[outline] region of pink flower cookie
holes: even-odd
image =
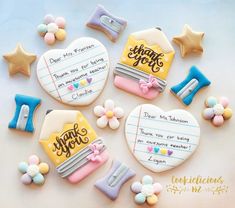
[[[116,129],[118,128],[120,124],[118,120],[124,116],[124,112],[122,108],[118,107],[115,107],[113,100],[106,100],[104,104],[104,107],[99,105],[94,108],[94,114],[98,117],[99,117],[97,121],[97,126],[100,128],[105,128],[108,124],[111,129]]]
[[[146,201],[148,205],[153,205],[157,203],[158,201],[158,197],[157,195],[162,191],[162,187],[160,183],[154,183],[152,176],[146,175],[142,178],[142,180],[141,182],[137,181],[132,184],[131,187],[132,192],[136,193],[135,200],[136,203],[139,204],[144,204]]]
[[[224,122],[224,120],[227,120],[231,118],[232,116],[232,109],[228,108],[229,102],[228,98],[224,97],[222,97],[218,99],[214,97],[210,96],[212,97],[208,97],[205,102],[206,110],[205,108],[202,114],[203,116],[206,120],[211,120],[214,125],[217,126],[222,126]]]

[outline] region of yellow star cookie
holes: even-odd
[[[201,54],[203,51],[202,44],[201,46],[202,39],[204,35],[204,32],[198,32],[194,31],[187,25],[185,25],[183,31],[183,32],[181,35],[177,36],[174,37],[173,40],[176,44],[180,46],[181,56],[184,57],[188,54],[191,53],[196,53]]]
[[[11,53],[3,55],[4,59],[8,62],[9,66],[8,68],[10,76],[11,75],[13,75],[17,73],[21,73],[25,75],[26,76],[30,76],[30,66],[36,59],[36,55],[29,53],[24,50],[20,44],[17,44],[17,45],[14,51]]]

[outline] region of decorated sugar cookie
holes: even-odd
[[[77,183],[94,171],[103,164],[107,161],[108,157],[107,150],[102,138],[98,137],[96,133],[87,121],[83,115],[79,111],[67,110],[53,110],[48,112],[45,118],[42,128],[39,141],[42,146],[44,150],[51,160],[55,165],[58,173],[62,178],[66,178],[72,183]]]
[[[124,110],[120,107],[116,107],[114,103],[114,101],[109,99],[110,100],[106,100],[104,104],[104,107],[99,105],[94,108],[94,114],[98,117],[100,117],[97,120],[97,126],[100,128],[104,128],[107,126],[114,130],[118,128],[120,124],[119,119],[121,119],[124,115]]]
[[[31,155],[28,160],[28,162],[20,162],[18,166],[18,170],[23,174],[21,178],[21,182],[26,185],[33,183],[37,185],[41,185],[44,184],[45,180],[45,176],[49,171],[49,166],[48,164],[44,162],[40,162],[40,160],[38,156],[36,155]]]
[[[132,182],[131,188],[132,192],[136,193],[135,198],[135,202],[138,204],[144,204],[145,202],[149,205],[153,205],[157,203],[158,201],[158,196],[162,190],[163,189],[161,184],[159,183],[154,183],[154,181],[152,177],[148,175],[144,175],[141,181],[142,182],[137,181],[133,183]]]
[[[229,103],[229,101],[227,97],[222,97],[218,99],[212,96],[211,96],[206,99],[205,104],[206,108],[204,110],[202,114],[205,119],[207,120],[211,120],[212,123],[216,126],[222,126],[225,120],[229,120],[232,116],[232,109],[228,107]]]
[[[199,32],[193,31],[189,25],[185,24],[183,30],[182,34],[174,37],[173,40],[180,48],[181,55],[183,58],[187,55],[191,53],[194,53],[199,54],[203,53],[202,40],[204,36],[204,32]]]
[[[50,50],[43,54],[40,58],[37,67],[37,73],[38,79],[43,89],[54,98],[62,103],[74,106],[81,106],[88,105],[94,101],[101,93],[105,85],[109,70],[109,60],[107,50],[98,40],[92,38],[84,37],[73,41],[68,48],[63,50],[62,49]]]
[[[104,8],[103,6],[99,5],[98,5],[86,24],[88,27],[102,31],[111,41],[116,42],[121,33],[125,28],[127,24],[127,23],[124,19],[117,17],[113,15]]]
[[[9,65],[8,66],[9,75],[15,75],[16,73],[20,73],[26,76],[30,77],[31,73],[30,65],[35,61],[37,57],[36,55],[25,51],[21,45],[22,44],[17,44],[17,45],[14,51],[10,53],[6,54],[3,55],[3,58],[7,61]]]
[[[185,105],[190,105],[193,100],[194,96],[198,93],[198,91],[205,87],[209,86],[211,83],[208,79],[196,66],[192,66],[189,71],[189,73],[185,79],[180,83],[172,87],[171,88],[171,92]]]
[[[44,18],[44,19],[43,23],[38,25],[37,30],[40,36],[44,37],[44,42],[48,44],[48,45],[52,45],[57,41],[55,40],[63,41],[66,37],[66,33],[65,28],[66,22],[64,18],[65,17],[58,17],[54,18],[54,16],[50,14],[47,14]]]
[[[34,132],[34,127],[33,122],[34,114],[38,106],[40,105],[41,101],[39,98],[37,98],[29,96],[24,95],[16,94],[15,99],[16,104],[16,108],[15,113],[13,119],[9,122],[8,127],[8,128],[13,129],[15,129],[32,133]]]
[[[112,200],[114,200],[118,197],[120,190],[124,183],[125,183],[134,176],[135,176],[135,172],[131,169],[125,164],[115,160],[113,163],[111,168],[107,174],[102,178],[96,181],[95,186],[97,188],[102,192],[108,197]]]
[[[199,144],[200,134],[200,128],[198,123],[194,117],[188,112],[184,110],[179,110],[179,109],[166,112],[155,106],[150,104],[145,104],[137,107],[130,113],[126,121],[125,130],[126,139],[130,150],[136,159],[146,168],[154,172],[162,172],[174,168],[182,163],[193,154]]]
[[[174,57],[175,52],[173,48],[164,33],[158,28],[153,28],[129,34],[130,35],[123,51],[120,61],[116,66],[114,73],[115,74],[114,83],[115,86],[121,89],[136,95],[148,99],[153,99],[157,97],[159,93],[163,92],[166,86],[166,81],[167,75]]]

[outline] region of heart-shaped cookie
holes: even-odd
[[[174,110],[167,112],[162,111],[160,108],[150,104],[145,104],[136,107],[130,114],[126,120],[125,129],[126,140],[131,151],[137,160],[145,167],[154,172],[160,172],[171,169],[184,162],[187,158],[191,156],[198,146],[200,138],[200,128],[198,123],[194,117],[188,112],[184,110]]]
[[[107,51],[103,44],[93,38],[83,37],[72,42],[68,48],[63,50],[62,49],[50,50],[43,54],[40,58],[37,67],[37,75],[40,83],[44,90],[57,100],[63,103],[75,106],[81,106],[88,105],[94,101],[101,93],[105,85],[109,70],[109,60]]]

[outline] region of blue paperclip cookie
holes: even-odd
[[[171,92],[175,95],[186,105],[190,105],[194,97],[199,90],[204,87],[209,86],[211,82],[208,80],[196,66],[192,66],[190,69],[188,76],[182,82],[175,86],[174,86],[171,88]]]
[[[9,128],[13,129],[17,129],[22,131],[31,132],[31,134],[34,130],[33,122],[33,118],[34,112],[36,108],[41,102],[42,101],[38,98],[28,96],[17,94],[16,93],[15,99],[16,105],[16,109],[14,117],[10,122],[8,126]]]

